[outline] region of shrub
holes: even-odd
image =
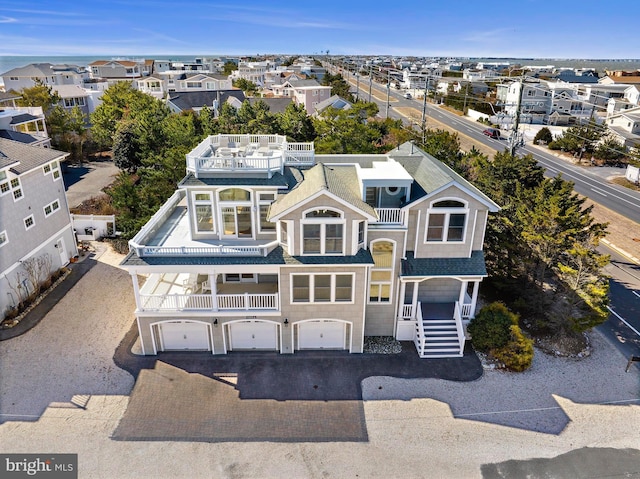
[[[472,336],[471,340],[473,345],[476,350],[487,352],[495,348],[501,348],[507,345],[511,338],[511,326],[518,324],[518,316],[512,312],[501,302],[494,302],[482,308],[478,314],[470,323],[468,327],[468,331]]]
[[[538,132],[535,137],[533,141],[536,145],[540,144],[542,142],[547,145],[551,143],[553,140],[553,136],[551,132],[548,127],[542,127]]]
[[[517,324],[510,327],[510,339],[505,346],[491,350],[491,355],[502,362],[506,368],[512,371],[520,372],[529,368],[532,364],[534,352],[533,341],[525,336]]]

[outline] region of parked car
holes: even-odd
[[[404,98],[409,99],[413,98],[412,97],[411,94],[407,92],[407,93],[404,94]]]
[[[498,129],[492,128],[488,128],[483,131],[483,134],[490,137],[491,138],[496,139],[500,139],[500,130]]]

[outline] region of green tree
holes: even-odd
[[[279,131],[286,136],[290,141],[305,142],[309,142],[315,140],[316,134],[313,122],[306,112],[305,108],[301,104],[299,106],[292,102],[286,108],[276,119]]]
[[[348,101],[353,102],[353,97],[350,92],[350,86],[342,76],[341,74],[332,75],[328,72],[326,72],[321,81],[321,85],[326,86],[331,86],[331,95],[337,95]]]
[[[597,146],[594,152],[594,156],[599,159],[604,160],[606,164],[611,164],[616,165],[622,163],[628,153],[626,147],[612,135],[608,134],[603,137],[601,141]]]
[[[254,83],[250,81],[243,78],[233,80],[233,86],[242,90],[248,96],[255,96],[258,91],[258,86]]]
[[[19,106],[28,107],[42,107],[45,116],[53,107],[61,102],[61,98],[57,93],[52,90],[51,86],[44,85],[40,80],[36,80],[34,87],[24,88],[19,94],[22,98],[17,99],[15,103]]]
[[[137,134],[137,129],[135,123],[131,122],[121,122],[118,127],[115,134],[113,144],[113,160],[115,165],[121,170],[131,173],[135,173],[142,164],[140,143]]]
[[[593,118],[587,124],[570,127],[558,138],[549,144],[549,148],[574,153],[574,156],[581,158],[586,155],[591,156],[594,152],[597,144],[602,138],[604,134],[602,129]]]
[[[238,70],[238,65],[232,61],[228,61],[224,63],[223,68],[223,74],[226,75],[230,75],[233,71]]]
[[[533,143],[536,145],[541,144],[539,143],[547,144],[547,145],[553,141],[553,136],[551,132],[548,127],[544,127],[539,130],[534,138]]]
[[[197,132],[202,135],[207,136],[211,135],[218,134],[220,131],[218,127],[218,123],[215,117],[213,110],[208,107],[209,106],[205,106],[200,110],[196,124],[197,126]]]
[[[348,110],[339,110],[332,108],[327,108],[319,118],[313,120],[317,136],[315,142],[315,149],[317,153],[328,154],[349,153],[374,153],[378,151],[378,146],[382,139],[379,131],[367,123],[367,111],[365,106],[354,103],[354,107]]]

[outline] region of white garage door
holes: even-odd
[[[261,349],[276,350],[278,347],[277,324],[263,321],[243,321],[229,324],[229,331],[231,349]]]
[[[299,349],[345,349],[345,340],[346,322],[319,320],[317,321],[309,321],[303,322],[298,325],[298,345]]]
[[[210,350],[207,325],[202,323],[184,321],[161,323],[159,326],[162,337],[162,346],[164,350]]]

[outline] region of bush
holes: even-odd
[[[548,145],[549,144],[553,141],[553,136],[551,132],[548,127],[542,127],[538,132],[535,137],[533,141],[533,143],[537,145],[541,143],[541,142]]]
[[[529,368],[532,364],[534,352],[533,341],[525,336],[517,324],[510,327],[510,339],[504,347],[493,349],[491,355],[502,362],[506,368],[512,371],[521,372]]]
[[[478,314],[470,323],[468,327],[468,331],[472,336],[471,341],[475,349],[486,353],[495,348],[501,348],[507,345],[511,338],[511,326],[518,324],[518,316],[510,311],[502,302],[494,302],[482,308]]]

